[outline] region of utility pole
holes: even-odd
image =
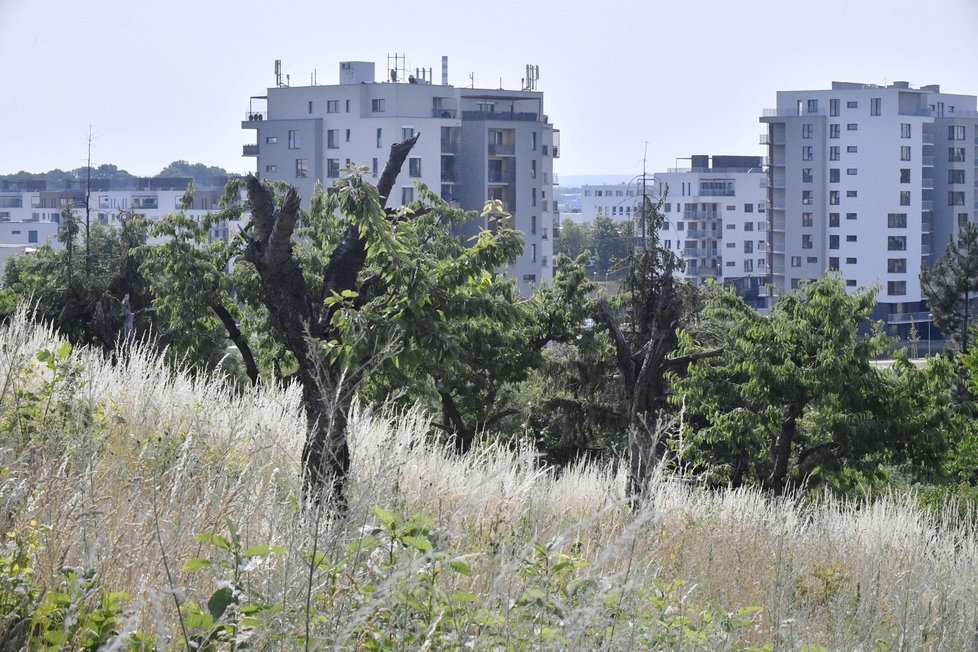
[[[85,266],[86,278],[90,278],[91,270],[90,231],[90,211],[91,179],[91,155],[92,133],[90,124],[89,129],[87,155],[87,168],[85,218],[85,237],[86,241]]]

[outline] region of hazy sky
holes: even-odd
[[[659,171],[694,153],[761,154],[759,114],[775,104],[775,91],[827,87],[833,81],[937,83],[948,92],[978,94],[978,0],[817,0],[661,0],[597,2],[376,0],[365,2],[214,0],[0,0],[0,173],[82,167],[90,124],[94,134],[92,163],[113,163],[136,174],[154,175],[172,160],[185,159],[243,172],[254,168],[254,158],[241,158],[241,148],[255,133],[239,128],[251,95],[259,95],[274,82],[273,61],[280,58],[294,85],[308,84],[314,68],[321,84],[337,83],[339,60],[375,60],[379,76],[390,53],[406,53],[408,68],[431,67],[439,81],[441,55],[449,56],[449,83],[467,87],[472,72],[477,86],[518,88],[527,63],[538,64],[547,113],[561,133],[562,151],[555,170],[561,175],[639,173],[647,142],[649,171]]]

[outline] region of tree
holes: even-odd
[[[758,314],[731,290],[714,285],[708,293],[705,316],[717,322],[717,340],[697,343],[684,332],[680,352],[689,356],[708,347],[722,346],[721,356],[691,363],[686,376],[673,378],[674,402],[685,407],[690,425],[685,440],[690,449],[680,452],[721,483],[734,485],[757,484],[777,494],[816,479],[844,484],[846,476],[872,477],[883,463],[916,458],[920,463],[937,458],[943,430],[927,425],[935,418],[919,390],[927,383],[913,365],[898,363],[896,372],[883,372],[870,365],[871,358],[888,348],[888,341],[878,332],[865,332],[876,301],[872,292],[847,293],[842,279],[827,275],[796,293],[784,294],[766,317]]]
[[[971,332],[973,303],[978,287],[978,225],[968,222],[961,226],[957,238],[951,240],[947,248],[931,269],[924,269],[920,276],[921,287],[926,297],[935,324],[949,340],[953,349],[965,353],[969,350],[973,339]]]
[[[638,228],[647,234],[645,249],[633,247],[626,261],[625,298],[614,305],[604,298],[598,302],[598,318],[605,326],[615,350],[615,358],[621,380],[628,426],[629,494],[635,503],[640,503],[657,460],[656,442],[660,435],[659,422],[660,412],[666,408],[666,372],[683,370],[692,360],[716,354],[716,352],[698,352],[679,357],[670,357],[678,343],[677,332],[690,302],[689,295],[675,275],[682,265],[672,252],[660,246],[659,233],[665,221],[660,211],[664,198],[654,203],[647,194],[643,194],[643,204],[638,216]]]
[[[597,263],[600,271],[605,274],[617,264],[626,260],[630,247],[631,231],[629,223],[617,223],[603,213],[596,215],[590,226],[591,242],[589,247],[597,259]]]

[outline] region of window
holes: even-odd
[[[836,212],[834,213],[829,213],[829,227],[840,227],[840,213]]]
[[[351,129],[346,129],[345,132],[345,141],[349,143],[351,140]]]
[[[840,146],[830,146],[829,151],[829,159],[832,161],[836,161],[840,160]]]
[[[834,117],[839,115],[839,111],[840,103],[839,99],[830,99],[830,116]]]
[[[856,123],[848,123],[847,126],[847,131],[853,131],[858,130],[858,124]]]
[[[734,242],[726,242],[725,245],[726,248],[734,248],[736,247],[736,243]]]
[[[415,131],[413,127],[402,127],[402,141],[408,140],[414,137]]]
[[[339,159],[331,158],[326,160],[327,166],[327,178],[338,178],[339,176],[340,165],[339,164]]]
[[[373,157],[372,160],[372,172],[373,176],[377,176],[378,174],[378,166],[379,160],[377,157]]]
[[[840,194],[838,190],[833,190],[829,192],[829,205],[838,205],[840,202]]]
[[[887,220],[888,228],[907,228],[907,213],[888,213]]]
[[[345,112],[348,113],[351,111],[351,100],[347,99],[346,101],[345,99]]]
[[[801,225],[804,227],[813,227],[813,213],[809,212],[803,212],[801,218]]]
[[[405,206],[411,203],[414,199],[414,187],[402,187],[402,193],[401,204]]]
[[[948,162],[965,162],[965,148],[962,147],[958,148],[953,147],[948,149]]]
[[[802,139],[812,139],[813,126],[811,123],[804,123],[802,126]]]
[[[535,159],[530,161],[531,165],[530,171],[530,175],[532,179],[536,179],[537,177],[537,162]]]
[[[847,279],[846,282],[846,286],[849,287],[855,287],[858,285],[857,284],[856,280],[852,279]]]
[[[900,183],[911,183],[911,170],[907,168],[900,168]]]
[[[846,264],[850,265],[854,265],[857,264],[857,258],[855,257],[847,257],[846,260]]]
[[[413,157],[409,159],[409,176],[413,178],[421,177],[421,158]]]
[[[299,130],[288,130],[288,149],[297,149],[300,147]]]
[[[857,218],[857,213],[851,212],[846,214],[846,219],[849,220],[856,220]]]
[[[958,226],[963,227],[968,221],[968,213],[958,213],[957,217],[958,221]]]
[[[871,116],[881,116],[881,98],[871,98]]]
[[[277,172],[278,166],[274,164],[270,164],[265,166],[266,173],[272,173]]]
[[[339,147],[338,138],[338,129],[328,129],[327,132],[327,148],[331,149],[335,149]]]
[[[830,257],[828,263],[828,269],[831,271],[839,271],[839,257]]]
[[[536,207],[537,203],[537,188],[531,188],[531,205]]]
[[[753,253],[754,249],[753,245],[754,245],[753,241],[744,241],[743,246],[743,252],[747,254]]]
[[[747,203],[745,204],[744,205],[744,212],[747,213],[752,213],[754,212],[754,208],[753,204]]]
[[[813,182],[812,168],[803,168],[802,173],[802,183],[809,183]]]
[[[847,176],[856,176],[857,174],[857,168],[847,168]]]
[[[818,113],[818,99],[809,99],[807,103],[807,109],[808,113]]]
[[[745,259],[743,265],[743,271],[746,272],[753,272],[753,260],[751,259]]]
[[[373,99],[371,102],[371,112],[385,112],[386,108],[385,99],[381,98],[377,99]]]
[[[312,114],[313,112],[313,101],[308,101],[308,114]]]
[[[965,183],[965,170],[961,169],[948,169],[948,184],[961,184]]]
[[[832,168],[834,169],[830,169],[829,182],[832,183],[836,183],[840,182],[840,169],[836,168]]]
[[[264,140],[266,140],[266,144],[275,144],[279,141],[278,140],[276,136],[269,136]]]
[[[841,133],[840,124],[836,123],[834,124],[830,124],[829,137],[831,139],[835,139],[840,138]]]
[[[906,273],[906,258],[892,258],[887,260],[887,267],[888,273]]]
[[[811,190],[802,190],[802,205],[810,205],[813,203],[812,192]]]
[[[28,230],[28,243],[38,243],[38,230]]]
[[[745,222],[744,225],[743,229],[745,232],[754,230],[754,223],[752,222]],[[728,228],[729,228],[734,225],[732,225],[732,224],[727,224]]]
[[[800,256],[791,256],[790,259],[790,266],[793,267],[801,267],[802,261],[802,260]]]
[[[888,295],[895,296],[906,295],[906,281],[887,281],[887,291]]]
[[[846,105],[848,109],[853,109],[858,108],[858,101],[847,101],[847,105]]]
[[[327,113],[338,113],[339,108],[339,104],[338,100],[328,100],[326,104],[327,104]]]
[[[829,250],[838,250],[840,247],[840,240],[839,235],[829,235]]]
[[[308,160],[303,158],[295,159],[295,174],[296,178],[304,178],[308,176]]]
[[[858,191],[854,190],[847,190],[846,193],[846,197],[849,198],[856,198],[858,195]]]
[[[818,262],[818,258],[814,256],[808,256],[805,261],[809,264],[817,264]]]
[[[531,252],[530,251],[531,262],[536,262],[537,260],[537,244],[533,242],[530,246]]]
[[[382,128],[377,128],[376,131],[376,147],[381,149],[382,145]]]
[[[857,235],[853,234],[851,234],[846,236],[846,241],[849,242],[857,242]]]
[[[854,145],[850,145],[848,146],[847,147],[847,153],[857,153],[858,151],[858,146]]]
[[[965,205],[964,197],[965,193],[960,191],[949,191],[948,194],[948,206],[961,206]]]
[[[887,249],[890,251],[906,251],[906,236],[888,236],[887,243]]]
[[[802,160],[813,160],[813,146],[802,146]]]
[[[966,126],[952,126],[954,125],[948,127],[948,140],[965,140],[966,136]]]
[[[811,234],[803,234],[802,237],[802,245],[801,245],[803,249],[813,249],[813,238]]]
[[[901,123],[900,128],[900,137],[903,139],[907,139],[911,138],[911,123]]]
[[[900,146],[900,161],[911,161],[911,146]]]
[[[534,236],[537,232],[537,216],[533,215],[531,217],[530,234]]]

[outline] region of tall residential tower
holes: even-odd
[[[519,260],[508,270],[524,293],[552,278],[552,229],[556,209],[553,197],[553,161],[559,154],[559,134],[544,113],[543,94],[536,90],[536,67],[528,66],[522,90],[458,88],[447,83],[447,59],[443,59],[442,84],[432,84],[431,74],[420,69],[415,77],[393,69],[386,81],[376,82],[373,62],[341,62],[339,85],[285,86],[280,81],[264,95],[254,97],[241,127],[256,132],[256,143],[244,146],[244,156],[257,156],[257,172],[264,178],[288,182],[297,188],[307,206],[316,181],[329,188],[348,164],[366,165],[374,177],[381,173],[391,146],[421,131],[421,136],[396,182],[389,202],[406,205],[416,197],[413,182],[418,181],[467,210],[479,210],[488,199],[499,199],[515,219],[515,227],[523,232],[527,244]],[[467,224],[469,236],[486,223]]]

